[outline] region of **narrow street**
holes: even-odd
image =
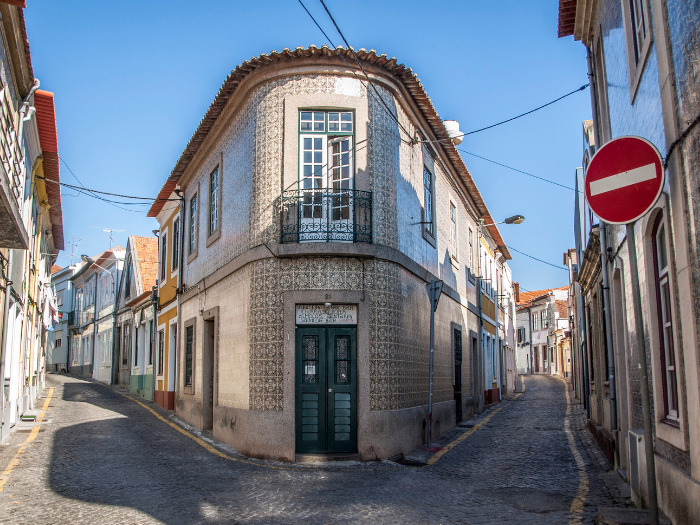
[[[429,466],[415,467],[388,462],[374,463],[350,462],[309,466],[247,459],[220,445],[213,446],[186,431],[178,431],[171,415],[144,401],[143,406],[111,387],[61,375],[50,375],[44,396],[37,405],[48,407],[34,440],[20,448],[32,435],[30,426],[17,430],[0,451],[0,522],[5,523],[359,523],[546,523],[593,522],[597,506],[619,505],[601,480],[605,475],[598,459],[588,455],[589,448],[573,408],[568,413],[564,381],[550,376],[524,376],[525,392],[490,409],[476,420],[474,426],[456,434],[452,441],[461,440]]]

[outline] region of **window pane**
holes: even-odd
[[[657,250],[658,261],[659,271],[662,272],[666,269],[667,265],[667,258],[666,247],[665,232],[663,222],[659,228],[656,238]]]

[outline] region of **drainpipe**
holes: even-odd
[[[582,325],[583,327],[581,331],[583,341],[581,350],[582,354],[583,390],[584,399],[583,400],[586,410],[588,419],[590,419],[590,390],[589,377],[588,344],[587,326],[585,308],[585,302],[582,294],[580,294],[579,299]]]
[[[97,298],[98,276],[97,271],[95,274],[95,285],[93,305],[93,336],[91,352],[91,371],[90,375],[93,376],[95,375],[95,364],[94,360],[95,356],[95,349],[97,330]],[[97,379],[94,376],[93,379]]]
[[[611,432],[617,429],[616,385],[615,376],[615,367],[612,337],[612,328],[610,306],[610,295],[608,271],[608,262],[606,240],[606,228],[605,223],[601,222],[600,229],[601,257],[601,269],[603,285],[603,300],[605,312],[604,318],[605,328],[605,343],[607,350],[607,368],[610,394],[609,395]]]
[[[8,333],[7,324],[10,301],[12,282],[9,278],[10,274],[10,266],[11,250],[8,250],[8,254],[4,271],[5,290],[2,331],[0,335],[0,444],[2,441],[4,422],[5,392],[4,386],[5,376],[5,354],[4,349]]]
[[[529,369],[529,373],[532,374],[534,373],[533,350],[532,340],[533,336],[532,323],[532,318],[531,305],[528,308],[528,323],[529,339],[528,343],[530,358]]]
[[[115,272],[111,274],[113,287],[113,292],[112,315],[113,321],[112,325],[111,358],[111,363],[112,367],[110,375],[110,384],[118,383],[118,378],[115,382],[115,371],[117,367],[115,363],[116,336],[117,314],[117,303],[118,297],[116,281],[119,270],[118,269],[119,260],[117,259],[115,263]]]
[[[156,377],[157,375],[156,367],[157,359],[157,343],[155,334],[157,333],[157,295],[152,293],[152,297],[153,319],[151,331],[151,357],[152,373],[153,377],[152,382],[152,401],[155,402]]]
[[[177,393],[179,389],[179,372],[178,367],[180,342],[182,337],[182,328],[181,323],[182,319],[181,308],[181,295],[183,291],[184,284],[183,271],[184,273],[185,223],[185,199],[181,191],[176,189],[175,192],[179,196],[180,202],[180,227],[181,229],[179,243],[180,243],[179,264],[177,280],[176,300],[177,316],[177,330],[175,342],[174,377],[174,405],[173,409],[177,414]]]

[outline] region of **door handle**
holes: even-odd
[[[329,393],[332,393],[332,389],[330,387],[328,390]]]

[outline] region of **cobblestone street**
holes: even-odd
[[[300,465],[245,459],[231,450],[166,423],[175,421],[172,415],[147,402],[140,403],[111,387],[62,375],[50,375],[44,397],[36,402],[40,409],[53,386],[54,390],[36,438],[19,450],[31,434],[30,426],[17,430],[0,450],[0,508],[1,523],[353,523],[559,523],[594,521],[597,506],[625,505],[603,482],[607,467],[588,439],[579,407],[568,405],[564,381],[550,376],[524,376],[524,392],[491,408],[465,428],[452,433],[445,452],[421,468],[388,462],[374,463],[348,462],[318,465]]]

